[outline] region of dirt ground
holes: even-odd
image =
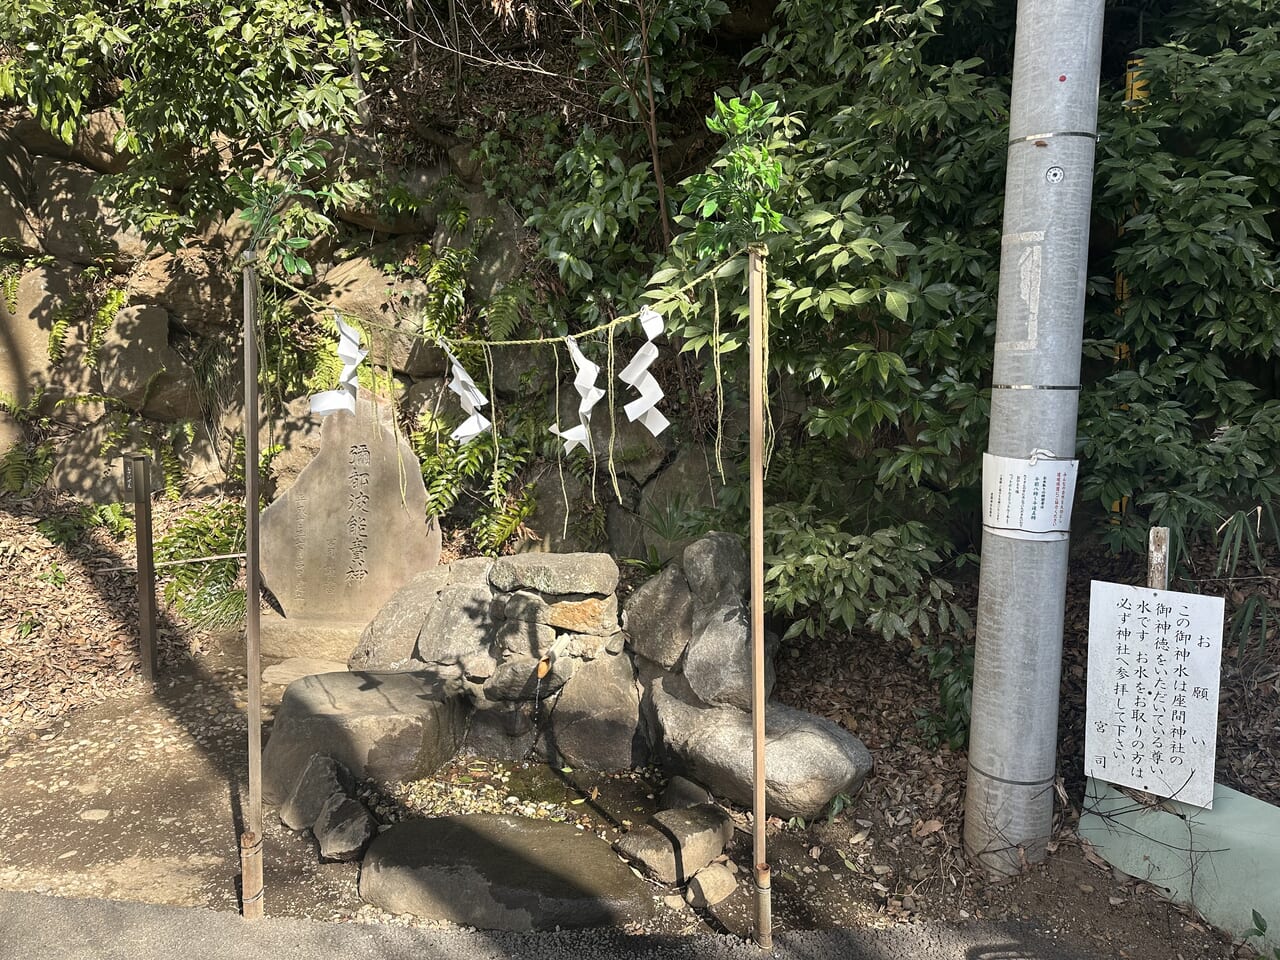
[[[236,910],[245,762],[245,677],[238,633],[202,634],[167,616],[162,625],[162,681],[153,693],[137,677],[130,574],[94,571],[127,563],[132,547],[99,531],[57,547],[33,529],[39,504],[0,504],[0,558],[6,559],[0,610],[0,888]],[[852,637],[796,645],[779,663],[778,699],[825,713],[860,736],[875,757],[876,769],[848,808],[813,825],[770,823],[776,928],[875,927],[934,919],[964,924],[988,919],[1022,921],[1081,955],[1163,960],[1240,956],[1241,950],[1189,910],[1169,904],[1149,885],[1116,873],[1083,848],[1073,832],[1081,793],[1083,621],[1088,576],[1081,573],[1071,583],[1063,686],[1060,823],[1050,859],[1013,880],[993,885],[967,867],[960,845],[965,754],[929,744],[915,721],[937,698],[923,665],[908,649]],[[490,810],[576,821],[610,839],[651,812],[664,781],[656,769],[611,776],[463,759],[429,780],[369,798],[383,821],[438,812]],[[358,900],[356,866],[318,863],[313,840],[282,828],[268,809],[266,847],[267,910],[274,914],[343,922],[417,922],[382,914]],[[1229,738],[1223,780],[1239,767],[1265,791],[1274,778],[1276,688],[1274,663],[1224,663],[1223,714],[1229,737],[1253,736],[1250,751]],[[652,927],[659,932],[750,931],[752,902],[748,882],[710,912],[695,913],[671,895]],[[735,810],[736,832],[726,854],[740,869],[750,862],[747,816]],[[1251,728],[1232,733],[1233,711],[1246,704],[1270,726],[1270,739]],[[1091,565],[1093,575],[1135,579],[1131,564]],[[39,644],[16,613],[14,605],[41,613]],[[277,702],[283,688],[266,685],[267,706]],[[55,564],[62,574],[40,580]]]

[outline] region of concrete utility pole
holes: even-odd
[[[988,453],[1027,461],[1037,451],[1056,459],[1074,459],[1104,0],[1019,0]],[[984,522],[964,837],[969,855],[989,873],[1008,874],[1043,858],[1052,827],[1062,637],[1068,553],[1067,535],[1025,540]]]

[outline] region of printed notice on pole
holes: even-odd
[[[1085,767],[1086,775],[1200,807],[1212,809],[1224,604],[1222,598],[1093,581],[1091,588]]]
[[[1037,457],[1019,459],[983,454],[983,523],[986,528],[1002,536],[1028,540],[1050,541],[1065,540],[1068,536],[1079,461]]]

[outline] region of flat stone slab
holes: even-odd
[[[489,574],[490,582],[495,590],[507,593],[524,590],[547,594],[592,594],[607,595],[613,593],[619,581],[619,570],[611,555],[598,553],[567,553],[563,554],[530,554],[502,557],[495,562]]]
[[[280,661],[301,658],[323,659],[338,662],[347,660],[358,642],[365,624],[358,622],[349,622],[338,618],[319,621],[300,618],[283,618],[273,611],[263,612],[260,625],[260,643],[263,657]]]
[[[343,672],[304,677],[288,685],[263,755],[263,793],[268,802],[279,803],[287,795],[314,754],[327,755],[342,764],[354,777],[387,783],[430,775],[458,752],[465,734],[467,707],[438,674],[425,672]]]
[[[624,865],[602,839],[567,824],[495,815],[470,815],[401,822],[380,834],[369,848],[360,876],[360,897],[384,910],[494,930],[530,931],[618,925],[651,917],[654,911],[653,891]]]
[[[347,671],[346,663],[336,661],[311,657],[296,657],[267,667],[263,672],[262,679],[264,683],[287,686],[294,681],[307,676]]]
[[[614,849],[627,858],[641,864],[646,873],[665,884],[682,884],[720,855],[733,832],[732,822],[721,808],[712,803],[684,808],[663,810],[653,816],[649,823],[636,828],[621,837],[614,845]]]

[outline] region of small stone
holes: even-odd
[[[469,680],[481,682],[493,676],[496,666],[494,659],[488,653],[477,651],[463,657],[460,662],[460,666],[465,677]]]
[[[80,819],[91,822],[100,822],[106,819],[110,816],[110,810],[101,808],[93,808],[80,812]]]
[[[690,905],[696,909],[705,909],[726,899],[736,890],[737,881],[732,871],[723,864],[715,863],[703,868],[690,880],[686,892],[686,899]]]
[[[706,788],[688,779],[678,775],[672,777],[662,794],[661,805],[663,809],[676,809],[696,806],[700,804],[713,802],[714,798]]]
[[[313,830],[320,849],[321,860],[348,862],[358,859],[377,832],[377,823],[364,805],[359,801],[340,794],[334,794],[327,801],[317,817]]]
[[[684,883],[695,872],[708,864],[722,852],[733,831],[732,822],[723,810],[711,804],[677,810],[664,810],[654,815],[649,823],[626,834],[614,844],[614,849],[626,858],[635,861],[654,878],[665,883]]]
[[[1082,892],[1088,894],[1093,893],[1095,889],[1092,885],[1084,883],[1078,884],[1078,889]]]
[[[328,802],[335,795],[345,797],[351,792],[353,782],[349,772],[339,763],[326,755],[313,755],[298,777],[289,796],[281,806],[279,815],[282,823],[291,830],[301,831],[311,829]]]

